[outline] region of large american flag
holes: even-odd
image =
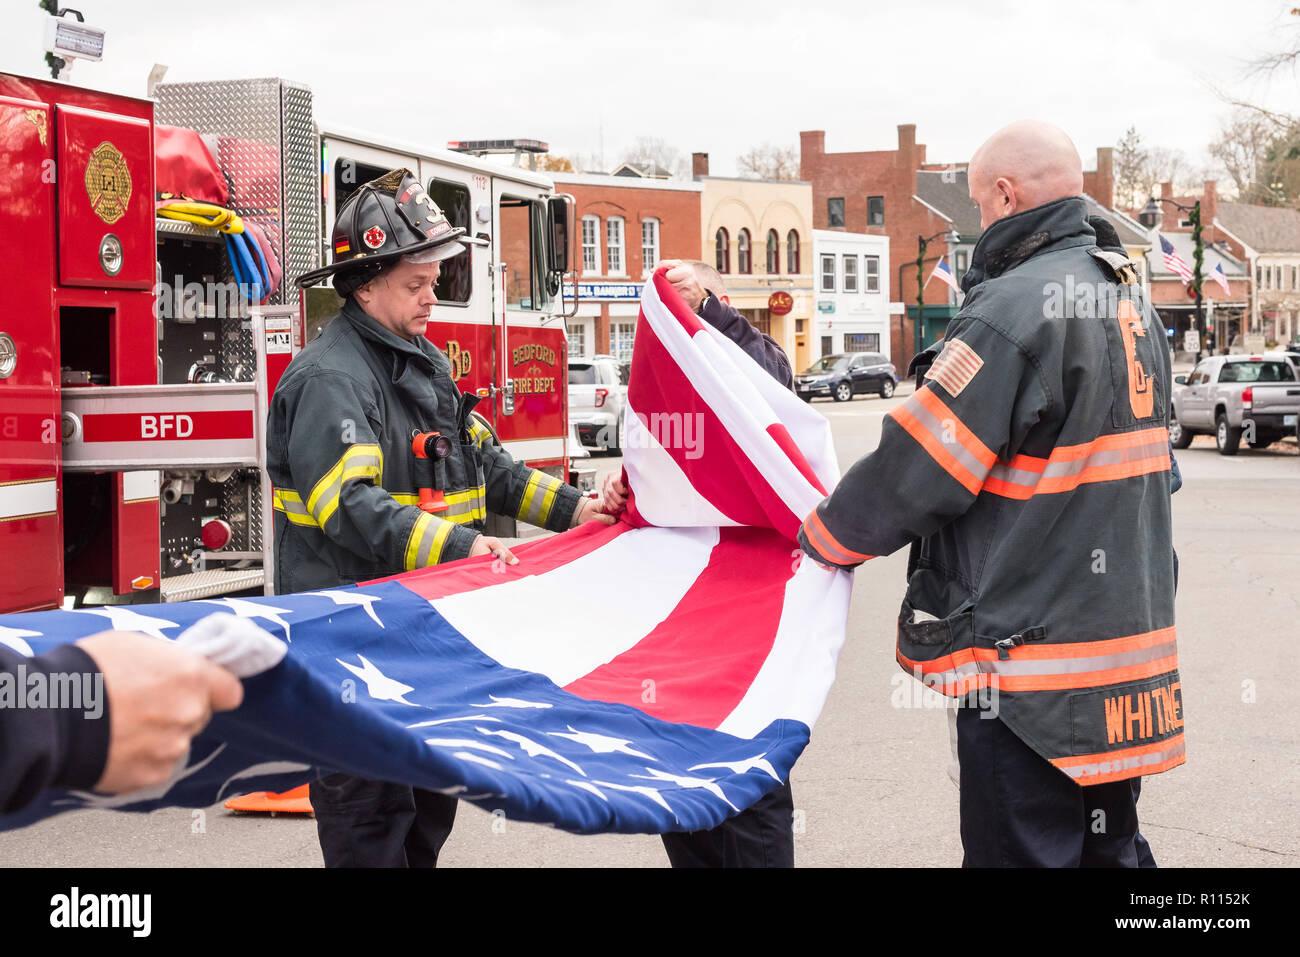
[[[1178,275],[1185,285],[1191,282],[1194,277],[1193,270],[1188,265],[1177,253],[1173,245],[1163,234],[1158,234],[1163,254],[1164,265],[1170,271]]]
[[[1,829],[73,808],[146,810],[165,805],[200,807],[255,790],[286,791],[328,769],[440,791],[519,820],[546,822],[574,832],[658,832],[712,828],[786,780],[826,699],[845,632],[852,578],[804,559],[794,540],[801,521],[839,479],[828,422],[769,377],[731,341],[696,318],[659,271],[645,287],[636,335],[625,425],[625,464],[632,495],[624,520],[612,526],[593,524],[515,547],[518,566],[481,556],[364,585],[283,596],[0,616],[0,640],[28,656],[113,626],[191,645],[244,677],[245,701],[237,711],[216,715],[167,784],[144,794],[116,797],[52,790],[20,814],[0,819]]]

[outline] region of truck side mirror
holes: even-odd
[[[568,196],[553,196],[548,201],[548,271],[561,274],[570,271],[570,231],[569,222],[570,202]]]
[[[1187,384],[1187,375],[1179,375],[1174,378],[1175,384],[1183,385]]]

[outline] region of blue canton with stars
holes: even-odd
[[[585,700],[568,693],[540,674],[504,667],[481,653],[424,599],[395,582],[296,595],[8,615],[0,619],[0,638],[7,646],[38,655],[54,647],[110,628],[139,631],[169,640],[214,611],[236,613],[288,642],[288,654],[278,666],[244,681],[245,699],[239,710],[217,715],[195,742],[179,779],[150,793],[115,796],[52,789],[19,814],[0,817],[2,830],[68,810],[87,807],[146,812],[163,806],[206,807],[250,791],[286,791],[331,770],[441,791],[516,820],[546,823],[574,832],[656,833],[711,828],[748,806],[783,780],[809,740],[809,728],[794,720],[777,720],[752,739],[659,719],[624,705]]]

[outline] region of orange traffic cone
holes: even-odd
[[[303,813],[310,814],[313,810],[308,797],[308,785],[304,784],[284,793],[256,792],[235,798],[225,803],[224,808],[237,811],[270,813],[273,817],[278,813]]]

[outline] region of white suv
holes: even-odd
[[[623,442],[623,415],[626,402],[626,386],[622,380],[620,363],[614,356],[598,355],[591,357],[573,357],[568,361],[569,418],[584,446],[606,449],[615,454],[621,454]]]

